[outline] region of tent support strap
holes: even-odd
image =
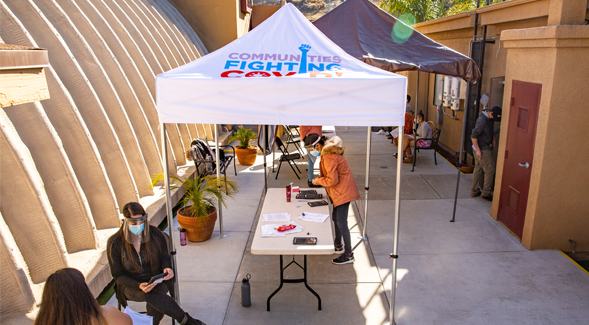
[[[391,254],[392,262],[392,282],[390,304],[390,324],[395,324],[395,302],[396,288],[397,266],[398,249],[399,229],[400,210],[401,174],[403,152],[404,126],[398,126],[399,130],[398,152],[397,161],[397,175],[396,184],[395,207],[394,231],[393,250]]]
[[[215,133],[215,147],[216,147],[215,151],[216,155],[216,176],[218,181],[220,180],[220,168],[221,164],[219,163],[220,159],[219,143],[218,132],[218,125],[214,123]],[[217,201],[217,214],[219,222],[220,228],[220,234],[219,238],[221,239],[228,236],[224,234],[223,227],[223,223],[222,204],[220,198]],[[218,182],[218,190],[221,191],[221,187],[222,187],[220,182]]]
[[[166,209],[169,237],[169,249],[171,257],[172,267],[174,274],[173,280],[174,290],[173,298],[180,306],[180,300],[178,282],[178,277],[176,255],[174,240],[175,240],[173,228],[174,223],[173,218],[172,204],[171,200],[169,171],[168,158],[168,153],[166,131],[165,124],[162,122],[160,127],[163,153],[164,169],[165,196],[166,200]]]

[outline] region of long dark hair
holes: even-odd
[[[40,309],[34,325],[60,325],[65,324],[88,325],[106,325],[107,323],[100,311],[100,307],[90,291],[85,281],[84,275],[78,270],[73,268],[65,268],[57,271],[48,277],[43,291]]]
[[[151,233],[150,236],[150,241],[146,242],[144,246],[147,258],[145,262],[150,266],[152,276],[158,274],[160,270],[160,256],[163,248],[156,244],[154,246],[155,234]],[[119,231],[123,244],[123,253],[131,263],[134,270],[138,271],[142,268],[135,260],[134,256],[137,254],[135,249],[132,244],[128,243],[125,239],[124,228],[123,224],[119,230]],[[130,218],[136,215],[143,215],[146,213],[142,205],[136,202],[128,202],[123,208],[123,216],[126,218]],[[146,219],[145,227],[150,227],[148,222]]]

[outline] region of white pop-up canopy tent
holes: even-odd
[[[366,201],[368,190],[371,126],[394,125],[403,127],[404,121],[407,78],[368,65],[349,55],[319,31],[291,4],[287,4],[252,31],[222,48],[197,60],[157,76],[156,81],[156,93],[158,114],[161,123],[181,123],[281,125],[285,124],[308,125],[368,126],[368,137],[366,175]],[[393,282],[391,296],[391,320],[394,320],[394,303],[396,279],[396,263],[398,232],[401,158],[397,165],[397,175],[395,213],[395,232],[393,248]],[[169,177],[165,175],[169,224],[173,225],[169,190]],[[165,128],[162,124],[162,141],[166,149]],[[174,253],[173,230],[170,226],[171,248]],[[264,177],[268,168],[264,160]],[[167,164],[167,149],[163,161]],[[366,214],[365,210],[364,230],[366,229]],[[222,232],[222,214],[219,218]]]

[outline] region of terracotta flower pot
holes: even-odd
[[[240,164],[241,165],[246,166],[250,166],[254,164],[257,156],[257,149],[245,149],[237,148],[235,149],[237,158]]]
[[[187,206],[178,210],[177,215],[178,221],[181,227],[186,230],[186,236],[187,240],[194,242],[200,242],[208,240],[211,236],[213,232],[215,224],[217,219],[216,208],[212,208],[212,212],[206,217],[197,218],[193,217],[190,208],[192,206]]]
[[[465,164],[461,166],[461,171],[466,174],[473,173],[474,167],[474,165],[466,164]]]

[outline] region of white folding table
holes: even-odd
[[[304,211],[321,214],[330,214],[329,206],[310,207],[306,202],[300,202],[301,199],[296,199],[296,193],[292,193],[291,202],[286,202],[286,188],[269,188],[265,199],[257,225],[251,248],[252,255],[280,255],[280,286],[267,298],[267,310],[270,311],[270,300],[282,287],[284,283],[304,283],[306,288],[318,298],[318,309],[321,310],[321,297],[307,284],[307,255],[332,255],[335,251],[331,217],[321,223],[300,220],[299,217]],[[291,220],[304,227],[303,232],[296,233],[287,235],[283,237],[261,237],[261,226],[264,224],[282,224],[278,222],[265,222],[263,219],[263,214],[275,213],[280,213],[285,212],[291,214]],[[303,278],[297,279],[284,279],[284,270],[294,263],[302,269],[304,274]],[[293,237],[317,237],[317,245],[293,245]],[[283,267],[283,255],[304,255],[303,267],[294,260],[287,265]],[[316,192],[323,194],[323,198],[328,202],[327,194],[324,188],[315,188]],[[301,190],[310,190],[303,187]]]

